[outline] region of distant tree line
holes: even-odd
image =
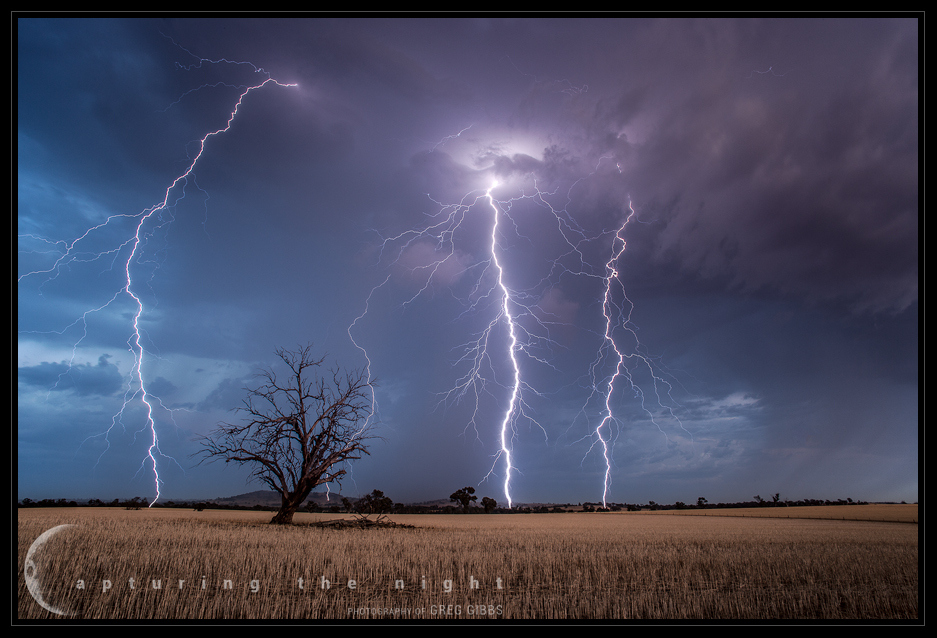
[[[677,501],[671,504],[666,504],[649,501],[645,504],[613,503],[608,503],[603,507],[601,503],[582,502],[581,506],[582,511],[593,512],[611,511],[672,510],[695,509],[720,509],[766,507],[791,507],[835,505],[866,505],[868,501],[855,500],[851,498],[832,500],[814,499],[782,500],[777,492],[770,501],[757,494],[752,501],[710,503],[705,497],[698,497],[696,505],[688,504],[682,501]],[[548,511],[570,511],[568,505],[566,508],[554,507]],[[543,511],[549,508],[538,508],[534,511]]]
[[[751,501],[710,503],[705,497],[698,497],[695,505],[680,501],[670,504],[664,504],[649,500],[646,504],[608,503],[603,507],[601,503],[584,502],[576,504],[569,503],[534,506],[518,506],[510,509],[499,507],[495,500],[487,496],[482,498],[480,507],[473,504],[478,501],[473,488],[468,487],[455,491],[449,500],[457,505],[395,503],[381,491],[376,489],[363,497],[353,500],[343,496],[340,503],[320,505],[310,499],[302,509],[308,512],[374,514],[405,514],[556,513],[576,511],[590,512],[701,509],[721,509],[763,507],[788,507],[845,505],[865,505],[869,502],[850,498],[831,500],[816,499],[782,500],[777,492],[770,500],[757,495]],[[18,502],[18,507],[26,508],[35,507],[106,507],[130,509],[139,509],[149,507],[149,502],[144,496],[130,499],[116,499],[105,501],[96,498],[81,502],[62,498],[36,500],[25,498]],[[231,510],[276,511],[280,508],[272,505],[240,505],[210,501],[169,501],[156,501],[153,508],[167,508]]]
[[[39,501],[35,501],[26,497],[18,503],[18,507],[80,507],[84,506],[95,507],[122,507],[126,509],[139,509],[150,506],[148,500],[144,497],[134,497],[131,499],[115,499],[112,501],[106,502],[99,499],[91,499],[85,502],[77,502],[76,500],[58,499],[43,499]]]

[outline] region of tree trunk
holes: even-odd
[[[276,524],[288,525],[292,524],[293,516],[297,508],[295,507],[281,507],[281,508],[269,523]]]
[[[272,524],[280,524],[287,525],[292,524],[293,515],[297,510],[305,497],[299,498],[295,493],[290,495],[281,497],[281,507],[277,513],[270,522]]]

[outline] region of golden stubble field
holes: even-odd
[[[25,619],[341,619],[428,620],[553,619],[665,620],[690,619],[918,619],[918,525],[906,523],[774,518],[667,515],[659,512],[486,515],[394,515],[390,519],[416,528],[326,529],[308,526],[311,521],[335,519],[337,515],[300,513],[291,527],[268,526],[270,512],[204,511],[165,509],[54,508],[18,510],[18,618]],[[23,568],[29,548],[42,533],[63,523],[76,526],[59,531],[33,555],[40,596],[48,605],[71,615],[58,615],[42,608],[27,589]],[[917,519],[917,506],[886,506],[895,508],[891,520]]]

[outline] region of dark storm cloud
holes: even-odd
[[[110,355],[100,355],[97,364],[75,364],[64,361],[56,363],[50,362],[43,362],[37,365],[18,368],[18,380],[39,389],[59,392],[72,391],[81,396],[97,395],[102,396],[111,396],[121,390],[124,385],[123,377],[117,366],[109,362]]]
[[[627,91],[607,118],[626,127],[645,113],[654,128],[629,149],[636,196],[666,224],[659,238],[659,255],[705,277],[723,277],[744,290],[767,288],[819,300],[844,299],[860,310],[901,312],[917,299],[918,140],[917,29],[915,21],[794,21],[760,23],[707,21],[666,25],[662,41],[675,46],[659,51],[669,65],[682,67],[681,84],[665,78],[639,98]],[[750,52],[769,35],[776,50],[759,64]],[[763,72],[773,63],[783,74]],[[753,59],[747,68],[738,61]]]
[[[915,20],[705,20],[613,21],[606,25],[563,23],[544,34],[544,25],[499,24],[495,28],[548,59],[547,46],[573,40],[578,30],[595,27],[594,39],[602,52],[591,69],[578,69],[578,80],[543,79],[517,71],[529,87],[512,114],[515,131],[550,127],[555,142],[542,146],[543,160],[521,154],[489,153],[498,175],[536,174],[547,183],[586,175],[602,156],[616,161],[640,210],[663,226],[656,239],[658,261],[677,263],[692,276],[722,279],[744,291],[768,290],[819,301],[846,301],[859,311],[901,312],[917,299],[918,68],[917,27]],[[513,69],[531,64],[529,55],[509,64]]]
[[[218,410],[229,411],[242,406],[242,402],[246,395],[244,390],[254,380],[253,377],[244,377],[240,378],[226,378],[220,381],[218,384],[197,407],[200,410],[206,411],[214,409]]]

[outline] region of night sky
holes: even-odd
[[[216,498],[266,488],[229,463],[197,464],[198,438],[223,421],[233,421],[258,368],[276,364],[275,349],[311,343],[330,365],[369,369],[376,382],[375,442],[336,490],[353,496],[380,489],[397,502],[443,498],[464,485],[506,504],[500,430],[513,391],[512,351],[522,378],[509,438],[512,502],[601,502],[606,469],[599,429],[619,346],[625,372],[614,379],[607,428],[610,502],[740,501],[763,497],[913,501],[918,499],[919,23],[915,18],[616,19],[89,19],[20,18],[16,21],[17,213],[17,499],[155,497],[146,413],[134,380],[134,317],[139,299],[144,384],[154,406],[161,500]],[[144,218],[192,163],[205,134],[225,127],[240,93],[268,78],[276,80],[246,94],[228,131],[210,137],[191,174],[169,193],[168,204]],[[519,344],[511,351],[503,290]]]

